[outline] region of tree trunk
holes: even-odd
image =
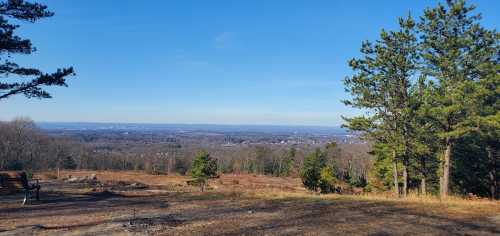
[[[407,196],[407,190],[408,176],[407,167],[407,163],[405,160],[403,163],[403,185],[402,194],[405,199]]]
[[[421,160],[421,172],[422,176],[420,184],[420,191],[421,195],[426,196],[426,182],[427,176],[426,161],[425,157],[422,157]]]
[[[422,177],[420,185],[421,191],[422,196],[426,196],[426,177]]]
[[[449,186],[450,165],[452,149],[452,143],[449,137],[447,138],[446,139],[446,149],[444,155],[444,159],[443,172],[441,188],[441,198],[445,198],[448,196]]]
[[[399,189],[398,176],[397,165],[396,152],[394,149],[393,154],[393,176],[395,191],[395,196],[398,197],[399,195]]]
[[[496,164],[497,158],[493,150],[493,147],[489,146],[485,149],[487,149],[488,157],[490,163],[489,167],[490,165],[488,176],[489,174],[490,190],[490,196],[491,200],[493,200],[497,198],[497,183]]]

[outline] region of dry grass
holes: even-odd
[[[226,174],[217,179],[210,180],[210,185],[215,191],[224,193],[233,196],[242,196],[263,199],[281,199],[292,198],[301,199],[307,201],[332,200],[343,200],[384,202],[412,206],[427,211],[447,211],[454,214],[477,215],[494,214],[500,212],[500,201],[491,201],[487,199],[479,199],[469,200],[462,197],[451,196],[444,200],[432,195],[422,196],[415,194],[410,194],[405,198],[396,198],[389,194],[384,193],[380,194],[368,193],[361,195],[318,194],[307,191],[302,185],[300,179],[288,177],[280,177],[282,178],[247,174],[235,175],[237,174]],[[74,176],[79,177],[89,176],[95,174],[100,181],[119,181],[140,182],[152,186],[176,186],[187,187],[186,182],[191,177],[176,175],[152,175],[134,171],[60,171],[60,177]],[[54,172],[43,172],[36,175],[43,179],[52,179],[58,175]]]
[[[317,194],[305,192],[292,192],[267,190],[265,191],[257,191],[259,192],[249,191],[245,192],[245,196],[248,196],[265,199],[273,199],[277,200],[284,199],[301,199],[307,201],[334,201],[336,200],[359,201],[381,203],[388,203],[396,205],[402,205],[425,212],[437,213],[442,212],[455,215],[468,216],[494,216],[500,214],[500,201],[492,201],[485,199],[469,200],[459,197],[448,197],[445,201],[435,196],[421,197],[423,196],[410,195],[406,198],[397,198],[374,194],[352,195],[326,194]]]
[[[73,235],[120,235],[132,232],[139,235],[145,234],[174,235],[204,235],[208,234],[227,235],[371,235],[401,235],[416,234],[439,235],[495,235],[500,234],[500,206],[498,201],[476,200],[472,201],[452,197],[445,202],[433,197],[420,198],[413,195],[405,199],[396,199],[383,195],[323,195],[310,193],[302,187],[299,179],[246,175],[224,175],[209,182],[213,190],[202,193],[192,189],[187,190],[185,182],[190,177],[178,176],[161,176],[149,175],[138,172],[83,171],[61,172],[61,176],[89,176],[95,173],[100,181],[116,181],[141,182],[160,189],[169,189],[169,191],[131,190],[122,190],[115,192],[93,192],[79,185],[69,184],[59,180],[51,180],[46,176],[54,173],[38,173],[44,180],[45,192],[41,203],[21,208],[15,197],[0,198],[0,232],[24,235],[24,229],[42,235],[68,234]],[[30,225],[41,225],[40,228],[24,228]],[[181,191],[171,191],[175,185]],[[144,222],[127,226],[131,222]]]

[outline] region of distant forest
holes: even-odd
[[[139,136],[135,137],[131,136],[123,139],[106,139],[107,131],[102,132],[104,136],[96,136],[92,138],[58,137],[50,136],[36,126],[34,122],[25,118],[19,118],[9,122],[0,122],[0,170],[19,170],[38,171],[64,169],[118,170],[128,170],[145,171],[152,174],[190,174],[193,160],[199,151],[204,150],[217,160],[217,168],[219,173],[251,174],[281,176],[293,176],[298,177],[305,158],[319,148],[325,153],[325,158],[336,167],[341,180],[344,176],[353,176],[357,178],[366,178],[371,165],[371,159],[368,154],[369,144],[349,144],[322,146],[307,144],[273,145],[269,143],[227,146],[205,142],[201,140],[195,141],[178,138],[165,139],[160,142],[152,142],[147,138]]]

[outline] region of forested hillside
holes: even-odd
[[[176,136],[168,131],[151,134],[141,132],[125,131],[88,131],[75,132],[74,136],[62,135],[48,135],[46,130],[39,129],[32,120],[24,118],[19,118],[9,122],[0,122],[0,170],[21,170],[36,171],[64,169],[119,170],[131,170],[144,171],[154,174],[190,174],[193,160],[200,150],[204,150],[216,159],[219,173],[251,174],[277,176],[298,176],[304,159],[317,148],[323,149],[327,158],[338,167],[340,177],[345,171],[355,176],[366,176],[372,161],[368,153],[369,145],[362,143],[353,144],[343,143],[327,148],[320,142],[313,144],[306,142],[299,142],[283,143],[274,141],[276,136],[280,139],[287,137],[282,134],[276,135],[254,134],[250,136],[246,133],[226,135],[202,134],[195,133],[191,136],[183,135]],[[256,143],[247,143],[252,139]],[[258,139],[253,138],[258,135]]]

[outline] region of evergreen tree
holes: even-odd
[[[471,132],[456,139],[452,154],[454,158],[454,160],[451,166],[450,179],[452,180],[450,184],[450,192],[466,195],[472,193],[478,196],[483,196],[485,197],[490,196],[490,191],[489,167],[490,161],[487,154],[486,143],[479,132]]]
[[[473,100],[468,103],[467,109],[468,119],[461,125],[472,129],[472,136],[481,141],[483,146],[484,160],[486,158],[489,187],[489,196],[493,199],[498,198],[498,191],[499,187],[497,181],[497,173],[500,167],[499,159],[500,155],[499,151],[500,147],[500,89],[500,56],[491,61],[487,61],[481,66],[483,74],[478,83],[475,83]],[[491,36],[497,41],[496,48],[492,53],[500,55],[500,44],[498,42],[500,38],[500,34],[493,31]]]
[[[217,174],[217,162],[215,159],[211,158],[209,153],[203,150],[196,155],[196,156],[193,161],[191,172],[191,175],[196,181],[199,185],[202,192],[205,186],[208,179],[209,178],[215,177]]]
[[[305,187],[312,191],[317,191],[320,184],[321,174],[322,169],[326,166],[326,157],[324,153],[318,148],[314,152],[308,155],[305,159],[300,171],[300,176]]]
[[[335,176],[334,170],[335,169],[330,166],[326,166],[321,169],[320,174],[319,182],[318,184],[321,191],[321,193],[332,193],[336,191],[336,185],[338,181],[336,177]]]
[[[352,130],[363,131],[367,137],[391,147],[393,153],[392,158],[394,175],[395,191],[399,192],[397,182],[397,162],[399,158],[403,165],[403,195],[406,196],[407,190],[408,174],[407,170],[410,156],[409,150],[411,133],[411,119],[413,112],[410,96],[410,91],[412,87],[412,79],[418,71],[418,46],[415,31],[416,24],[410,15],[406,18],[399,18],[400,29],[396,31],[389,31],[381,30],[380,39],[373,44],[369,42],[364,42],[361,49],[362,58],[350,60],[349,64],[354,71],[354,75],[343,80],[347,91],[353,96],[352,100],[344,101],[345,104],[356,108],[368,110],[367,116],[351,118],[344,118],[346,122],[344,126]]]
[[[72,170],[77,168],[77,164],[74,159],[70,156],[69,155],[65,157],[62,161],[62,165],[63,169]]]
[[[438,129],[438,134],[443,144],[443,167],[441,181],[441,195],[445,198],[448,194],[450,179],[450,167],[452,160],[453,147],[457,139],[470,131],[468,111],[468,103],[474,100],[474,90],[479,80],[486,75],[483,66],[490,63],[498,57],[498,34],[481,27],[479,23],[480,15],[471,15],[475,7],[466,5],[463,0],[448,0],[445,5],[439,4],[436,8],[426,9],[418,26],[421,35],[422,55],[425,62],[424,73],[435,82],[432,88],[432,95],[433,103],[430,112],[433,121]]]
[[[73,68],[58,69],[55,73],[45,73],[37,69],[23,67],[10,60],[12,54],[32,54],[35,50],[29,39],[24,39],[14,34],[19,25],[10,23],[8,19],[13,19],[33,23],[43,18],[51,17],[55,14],[49,11],[46,6],[38,3],[31,3],[21,0],[9,0],[5,2],[0,2],[0,74],[2,78],[8,78],[8,80],[0,80],[0,100],[5,99],[16,94],[22,94],[29,98],[51,98],[50,94],[41,87],[44,86],[66,86],[66,77],[73,74]],[[30,80],[25,80],[29,77],[35,77]]]
[[[429,117],[433,114],[430,114],[430,109],[432,109],[432,98],[429,93],[429,85],[433,82],[427,82],[425,77],[423,76],[419,78],[417,83],[411,91],[411,95],[414,112],[412,118],[411,126],[413,131],[412,134],[410,146],[410,150],[412,162],[412,169],[419,181],[420,194],[426,195],[428,190],[428,180],[432,180],[432,184],[434,187],[435,178],[430,178],[436,176],[439,163],[439,159],[437,154],[439,149],[439,138],[437,135],[437,131]]]

